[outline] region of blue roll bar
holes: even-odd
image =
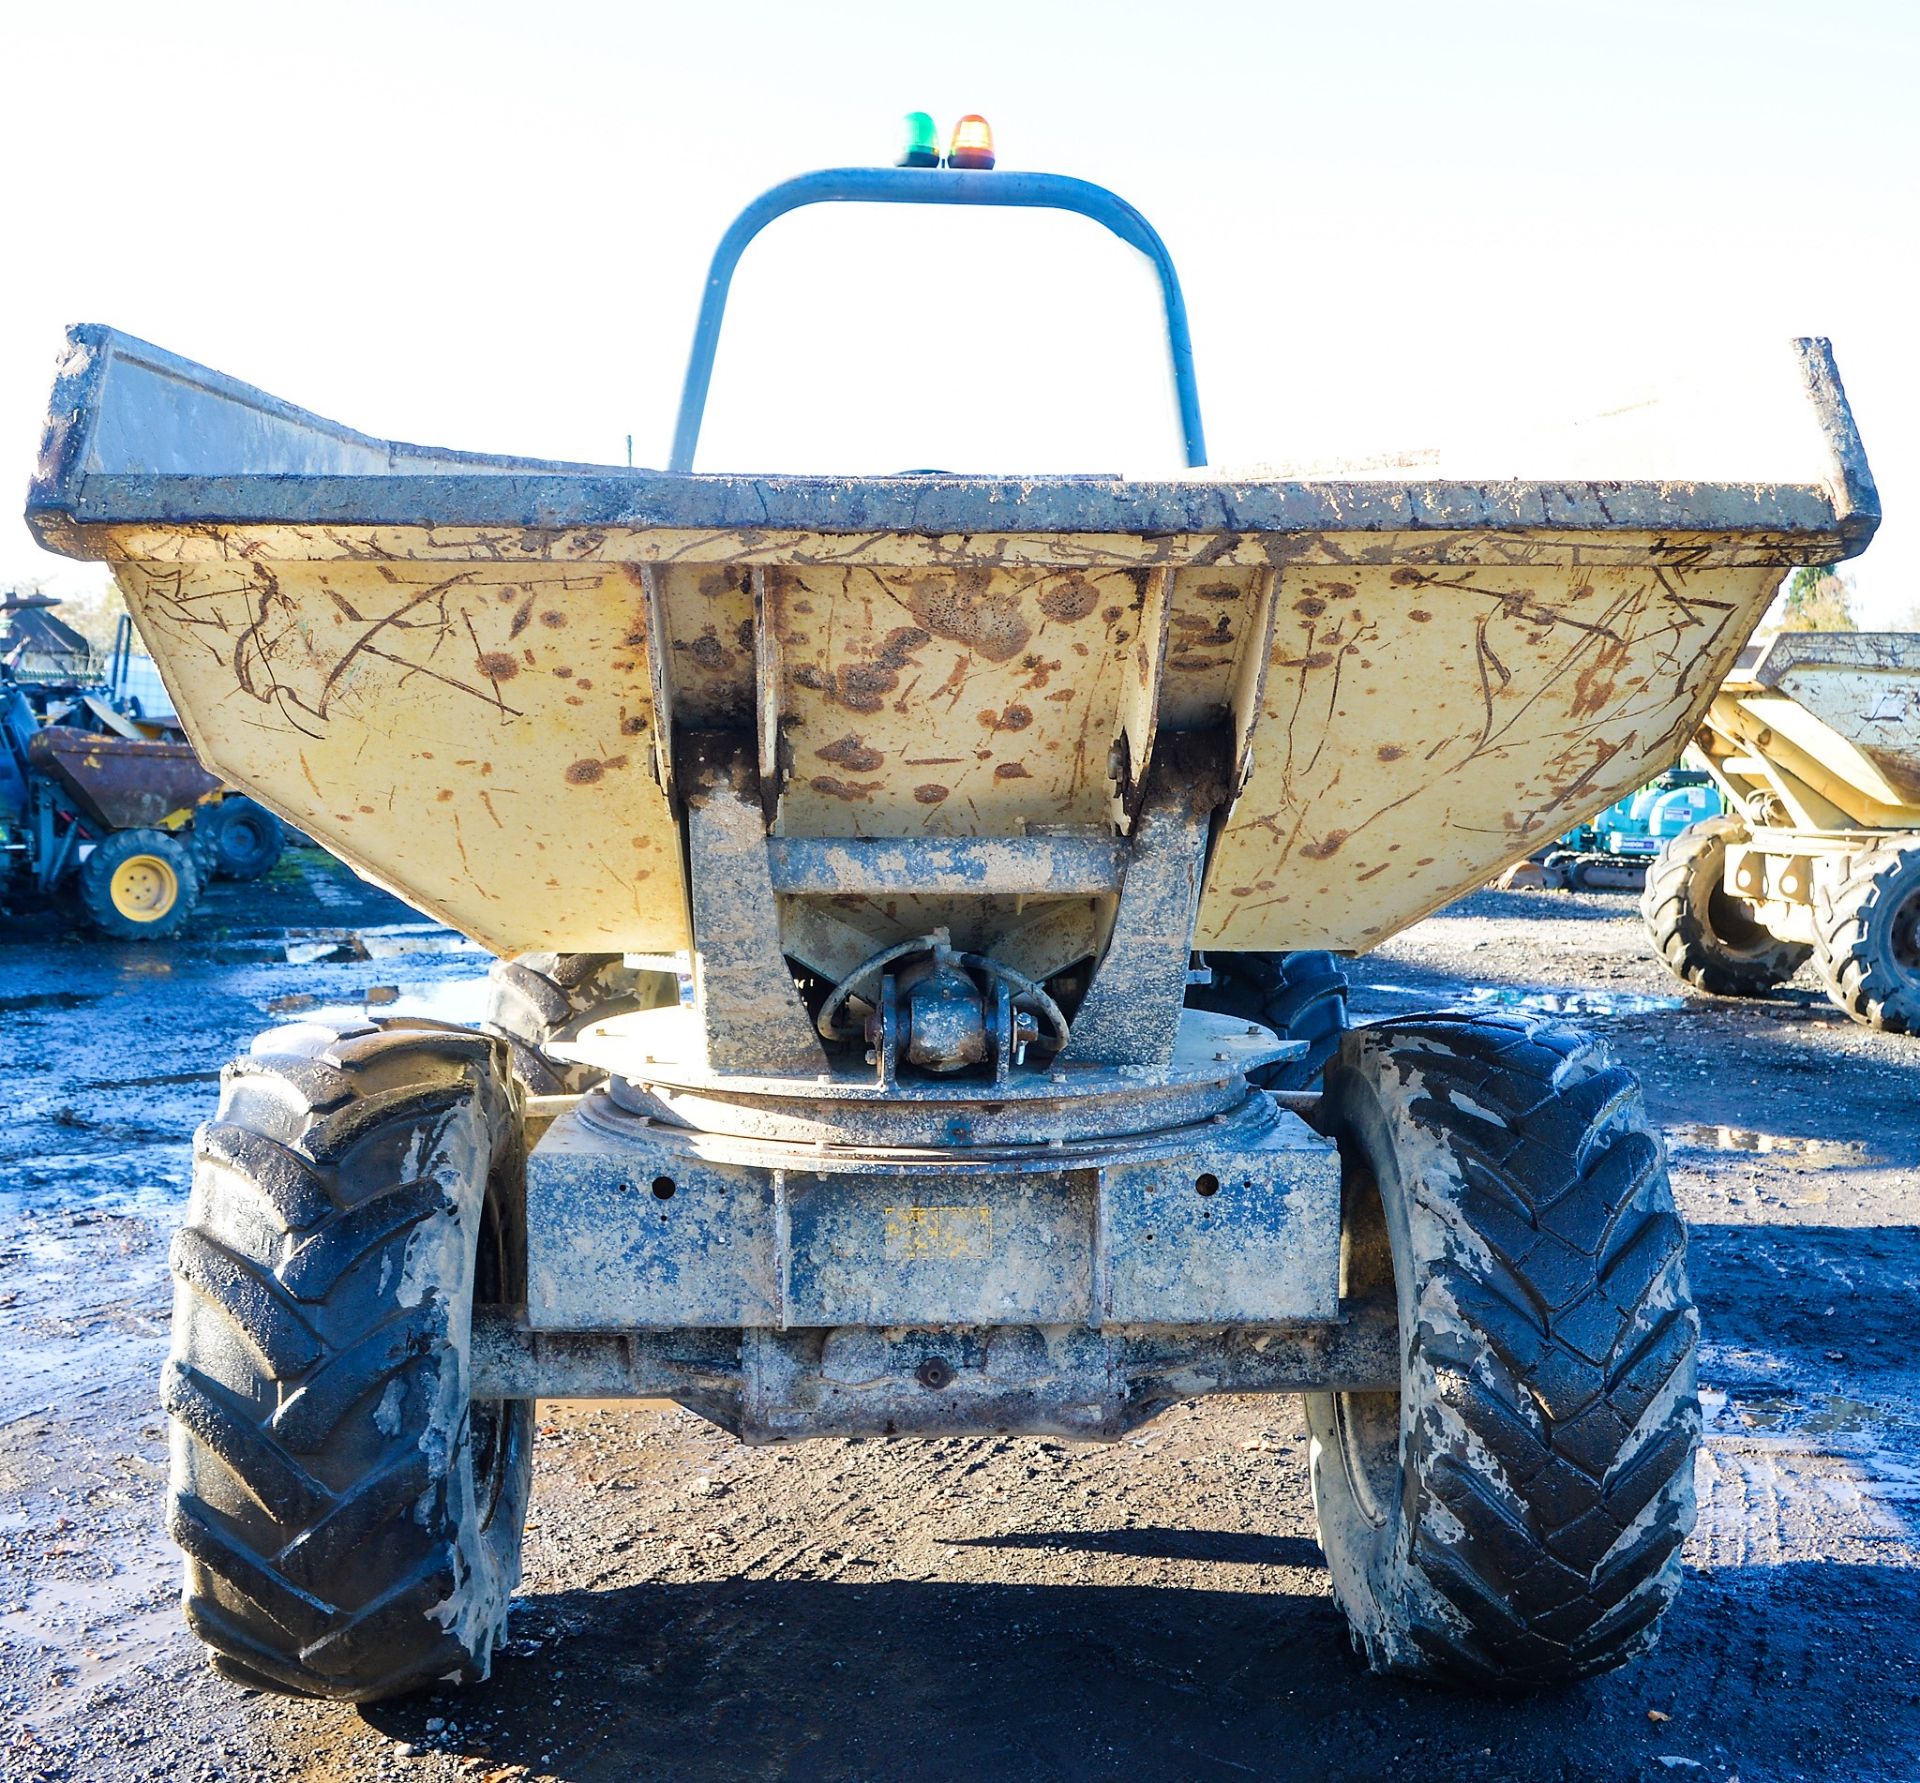
[[[1151,260],[1158,275],[1164,302],[1169,347],[1188,467],[1205,466],[1206,452],[1186,310],[1173,260],[1158,234],[1136,209],[1102,186],[1067,176],[1029,172],[982,172],[947,169],[843,168],[810,172],[775,186],[746,207],[727,230],[713,255],[695,330],[668,469],[681,474],[692,469],[731,279],[745,247],[771,220],[799,207],[824,202],[1006,205],[1072,211],[1098,222]]]

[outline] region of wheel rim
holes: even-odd
[[[1759,961],[1779,946],[1774,934],[1756,919],[1746,901],[1724,890],[1725,845],[1721,842],[1701,861],[1696,882],[1705,895],[1695,894],[1697,915],[1715,944],[1729,957],[1743,961]]]
[[[1727,952],[1744,956],[1761,954],[1776,944],[1772,932],[1754,920],[1743,901],[1716,889],[1709,897],[1705,921],[1715,938]]]
[[[1401,1396],[1398,1392],[1338,1393],[1332,1395],[1334,1426],[1342,1464],[1356,1511],[1376,1531],[1388,1525],[1399,1502],[1401,1474]],[[1395,1290],[1391,1244],[1377,1177],[1357,1159],[1343,1156],[1343,1171],[1348,1187],[1348,1205],[1345,1211],[1341,1291],[1343,1300],[1392,1299]]]
[[[1899,903],[1893,912],[1888,932],[1889,941],[1888,954],[1896,968],[1910,981],[1920,983],[1920,888],[1915,888]]]
[[[482,1531],[491,1527],[512,1470],[516,1435],[512,1401],[473,1401],[469,1405],[468,1461],[471,1472],[474,1503]],[[505,1293],[509,1272],[506,1253],[507,1236],[498,1184],[491,1181],[483,1210],[474,1274],[474,1301],[476,1305],[498,1304]]]
[[[1371,1528],[1381,1529],[1389,1522],[1396,1499],[1399,1479],[1400,1394],[1396,1393],[1334,1395],[1334,1416],[1342,1463],[1356,1509]]]
[[[259,826],[250,818],[242,818],[230,822],[225,837],[227,852],[237,864],[250,864],[264,854],[266,845],[264,835]]]
[[[170,864],[158,855],[143,853],[130,856],[115,867],[109,883],[109,895],[115,912],[126,920],[141,923],[163,919],[178,901],[179,878]]]

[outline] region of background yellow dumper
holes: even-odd
[[[1920,634],[1870,632],[1826,633],[1784,632],[1745,653],[1709,705],[1688,756],[1713,776],[1728,810],[1673,839],[1649,873],[1643,908],[1656,951],[1677,977],[1727,996],[1760,994],[1791,977],[1812,956],[1834,1004],[1865,1025],[1901,1033],[1920,1027]]]

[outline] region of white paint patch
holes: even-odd
[[[388,1382],[372,1415],[372,1421],[381,1434],[390,1438],[398,1434],[401,1424],[404,1390],[402,1381],[396,1377]]]

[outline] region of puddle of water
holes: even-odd
[[[486,950],[463,935],[438,924],[397,924],[363,928],[355,932],[367,958],[380,959],[409,954],[483,954]]]
[[[375,960],[413,955],[485,954],[479,944],[442,925],[424,922],[375,925],[348,930],[324,929],[290,932],[283,943],[286,962],[297,965]]]
[[[1640,1015],[1677,1010],[1686,1006],[1683,996],[1596,990],[1565,991],[1539,987],[1473,986],[1457,1001],[1469,1009],[1510,1009],[1528,1013],[1577,1015],[1591,1017],[1614,1017]]]
[[[1698,1389],[1705,1436],[1773,1440],[1806,1446],[1814,1438],[1810,1446],[1842,1452],[1880,1447],[1887,1438],[1899,1439],[1895,1453],[1909,1449],[1920,1422],[1913,1408],[1864,1401],[1838,1393],[1800,1394],[1789,1387],[1755,1384],[1722,1388],[1704,1385]]]
[[[285,944],[284,955],[287,963],[297,965],[351,961],[359,957],[350,942],[321,939],[288,940]]]
[[[174,1639],[179,1625],[174,1561],[159,1544],[143,1544],[125,1555],[108,1578],[38,1578],[0,1612],[0,1639],[19,1649],[46,1653],[62,1673],[65,1686],[42,1712],[23,1718],[27,1726],[45,1726],[83,1707],[93,1692],[158,1659]]]
[[[1746,1381],[1785,1377],[1793,1371],[1796,1363],[1790,1358],[1755,1348],[1703,1338],[1697,1351],[1701,1374]]]
[[[94,995],[61,991],[0,998],[0,1014],[27,1013],[40,1010],[63,1011],[80,1008],[96,1000]]]
[[[1755,1154],[1784,1154],[1817,1163],[1860,1163],[1878,1155],[1863,1142],[1783,1135],[1713,1123],[1687,1123],[1664,1128],[1668,1147],[1678,1149]]]
[[[358,1023],[370,1017],[415,1017],[476,1027],[485,1014],[488,981],[484,976],[370,986],[360,1003],[332,1002],[304,993],[273,998],[265,1005],[270,1014],[285,1016],[295,1015],[318,1022]]]
[[[1682,996],[1596,990],[1563,990],[1546,987],[1477,985],[1454,991],[1387,981],[1369,981],[1361,987],[1365,991],[1420,998],[1433,1007],[1470,1010],[1509,1009],[1524,1013],[1598,1017],[1630,1016],[1678,1010],[1687,1006]]]
[[[1819,1395],[1807,1400],[1789,1391],[1702,1388],[1700,1396],[1708,1430],[1714,1434],[1736,1434],[1755,1431],[1777,1436],[1854,1434],[1907,1422],[1889,1408],[1839,1395]]]

